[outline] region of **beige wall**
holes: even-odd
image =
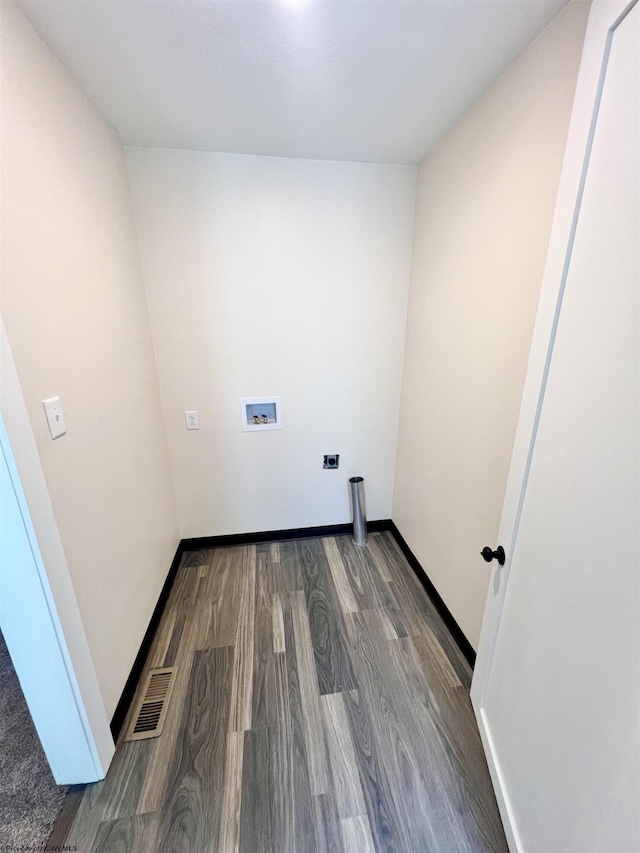
[[[369,519],[390,517],[405,329],[416,168],[196,152],[128,148],[127,157],[183,537],[303,527],[350,521],[347,477],[364,475]],[[240,397],[280,395],[284,429],[261,433],[241,431]],[[199,410],[200,431],[185,430],[184,410]],[[322,458],[325,453],[340,453],[340,469],[323,471]]]
[[[589,4],[572,2],[458,123],[419,167],[405,359],[401,403],[393,511],[394,520],[473,646],[478,641],[490,570],[478,554],[484,544],[495,545],[550,230]]]
[[[165,435],[123,151],[118,140],[12,4],[2,2],[2,224],[1,309],[46,482],[107,713],[112,715],[140,644],[177,545],[178,531]],[[67,418],[67,434],[53,443],[49,438],[41,400],[59,394]]]

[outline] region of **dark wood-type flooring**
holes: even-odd
[[[120,744],[106,779],[85,791],[66,843],[85,853],[164,851],[168,853],[415,853],[423,851],[503,851],[507,848],[469,698],[470,669],[389,533],[375,533],[365,547],[357,547],[349,536],[196,551],[185,554],[146,667],[178,665],[174,691],[163,734],[157,739]]]

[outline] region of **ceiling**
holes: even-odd
[[[564,6],[567,0],[252,0],[17,0],[17,4],[126,145],[193,149],[293,157],[407,164],[417,163],[446,130],[508,66]]]

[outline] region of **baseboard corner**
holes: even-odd
[[[185,546],[187,540],[181,539],[179,543],[146,631],[110,723],[111,732],[115,742],[117,742],[132,702],[147,659],[148,654],[167,602],[183,555],[189,548]]]
[[[395,524],[391,519],[388,529],[393,536],[416,576],[429,596],[434,606],[440,615],[462,654],[473,671],[475,665],[476,653],[471,644],[457,622],[423,567],[412,551]]]

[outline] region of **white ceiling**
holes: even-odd
[[[508,66],[563,7],[567,0],[299,0],[16,0],[20,8],[127,145],[180,148],[325,159],[412,164],[420,161],[428,149]]]

